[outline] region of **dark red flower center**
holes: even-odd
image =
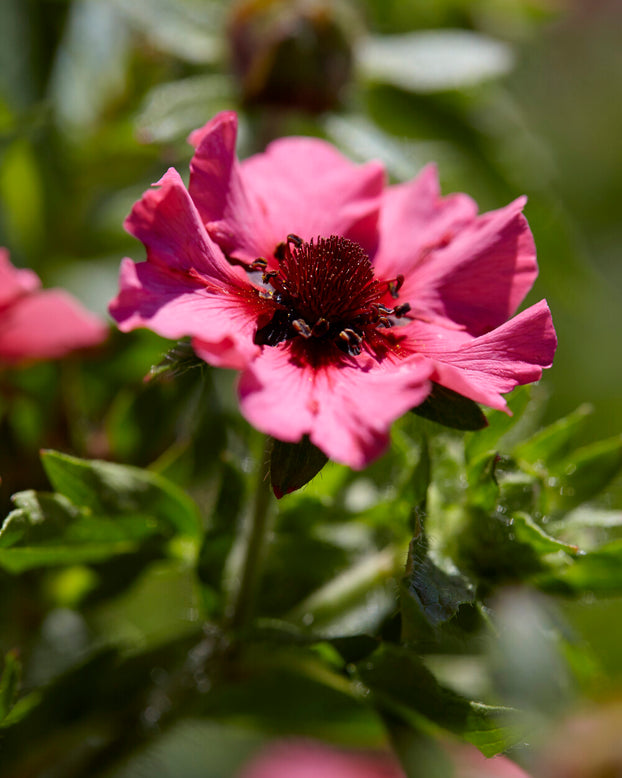
[[[260,345],[274,346],[283,341],[299,338],[314,343],[320,341],[332,343],[347,354],[358,355],[366,344],[370,348],[378,328],[391,328],[394,319],[404,316],[411,308],[408,303],[389,308],[380,302],[389,291],[395,299],[403,282],[403,277],[384,283],[377,280],[369,257],[358,244],[342,237],[317,238],[308,243],[294,235],[289,235],[286,242],[278,245],[275,255],[278,261],[278,270],[267,271],[267,261],[258,258],[251,266],[251,270],[262,270],[266,291],[261,293],[274,305],[270,321],[256,329],[255,342]]]

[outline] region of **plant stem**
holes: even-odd
[[[272,441],[268,438],[262,453],[262,458],[259,463],[257,481],[252,505],[248,515],[242,539],[241,558],[239,567],[238,584],[234,591],[228,620],[228,624],[232,629],[237,630],[247,625],[252,617],[261,576],[271,522],[271,498],[269,476],[269,454]]]

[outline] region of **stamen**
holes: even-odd
[[[256,258],[248,267],[250,271],[262,271],[266,270],[268,262],[263,258]]]
[[[395,299],[397,299],[399,291],[403,285],[405,279],[402,274],[398,274],[396,278],[388,282],[388,289],[391,295]]]
[[[272,320],[257,330],[254,341],[259,345],[274,346],[300,337],[300,346],[307,340],[314,358],[325,348],[336,347],[350,356],[358,356],[364,347],[371,353],[377,353],[382,341],[374,334],[377,330],[392,328],[395,319],[403,317],[411,308],[407,302],[391,308],[380,302],[388,290],[395,299],[404,281],[403,274],[390,281],[382,283],[377,280],[368,256],[358,244],[341,237],[318,238],[309,242],[292,233],[276,247],[274,255],[278,262],[278,269],[267,271],[268,263],[261,257],[247,267],[251,270],[261,270],[263,281],[267,288],[257,291],[262,300],[270,300],[273,306]]]
[[[300,335],[306,339],[310,338],[312,335],[312,331],[308,324],[302,319],[297,319],[292,322],[293,327]]]

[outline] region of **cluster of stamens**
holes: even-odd
[[[250,271],[261,271],[266,289],[259,294],[274,305],[270,322],[258,329],[255,335],[255,342],[260,345],[274,346],[283,341],[299,337],[310,342],[331,341],[349,355],[359,355],[365,343],[371,339],[377,328],[388,328],[411,309],[407,302],[390,308],[379,302],[388,292],[395,300],[403,283],[403,275],[383,284],[376,280],[370,260],[359,245],[345,238],[332,236],[307,243],[292,233],[284,243],[278,244],[275,254],[278,264],[278,270],[268,270],[268,263],[261,257],[249,266]]]

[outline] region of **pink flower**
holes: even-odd
[[[531,287],[537,274],[534,241],[522,212],[523,197],[497,211],[478,216],[476,204],[464,194],[440,197],[435,167],[429,166],[412,182],[387,188],[381,164],[354,165],[326,142],[312,138],[284,138],[271,143],[266,151],[240,163],[235,155],[237,116],[230,112],[220,114],[189,138],[195,147],[188,190],[173,168],[134,206],[125,227],[147,247],[147,262],[137,264],[126,258],[121,267],[120,292],[109,308],[123,332],[145,326],[168,338],[192,336],[195,352],[212,365],[240,369],[239,394],[241,411],[255,427],[281,440],[295,442],[305,435],[332,459],[360,469],[386,449],[391,422],[424,401],[434,381],[474,400],[499,409],[507,408],[501,393],[538,378],[554,357],[556,339],[549,309],[544,300],[507,321]]]
[[[0,364],[13,364],[31,360],[39,360],[60,358],[77,349],[97,345],[106,338],[108,329],[104,323],[87,311],[67,293],[58,289],[40,290],[40,280],[33,271],[16,269],[11,263],[7,249],[0,248]]]
[[[341,751],[312,741],[297,740],[287,741],[283,740],[268,746],[245,767],[237,778],[405,778],[399,764],[385,753]]]
[[[243,769],[237,778],[406,778],[396,759],[387,753],[341,751],[313,741],[294,740],[276,742],[268,746]],[[447,750],[453,765],[455,778],[529,778],[528,774],[504,756],[497,756],[487,759],[473,746],[452,744]]]

